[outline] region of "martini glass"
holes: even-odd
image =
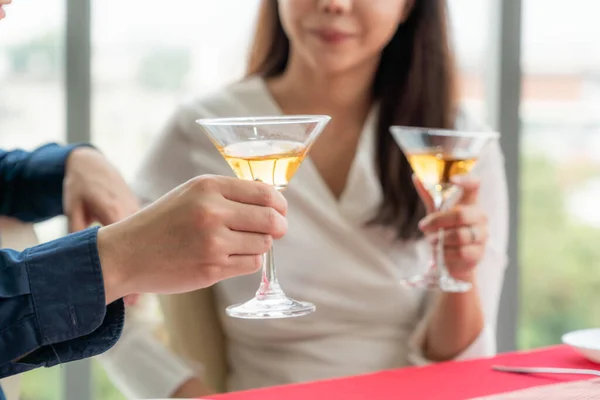
[[[325,115],[298,115],[294,116],[203,119],[195,121],[200,125],[230,166],[239,179],[259,181],[272,185],[280,192],[285,189],[308,153],[309,149],[331,118]],[[260,285],[255,297],[244,303],[227,307],[226,311],[229,316],[248,319],[264,319],[294,317],[302,316],[314,312],[316,308],[312,303],[293,300],[286,296],[278,283],[272,248],[263,256],[262,277]]]
[[[433,199],[435,211],[443,210],[447,203],[459,190],[450,180],[455,176],[468,174],[473,170],[482,151],[487,144],[499,137],[498,132],[472,132],[410,127],[392,126],[390,130],[395,140],[404,153],[416,176],[427,190]],[[413,287],[426,288],[440,287],[444,292],[467,292],[472,288],[470,283],[454,279],[449,273],[444,260],[444,232],[441,228],[437,233],[437,246],[434,250],[433,265],[427,272],[410,277],[406,283]]]

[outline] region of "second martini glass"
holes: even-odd
[[[452,177],[470,173],[475,166],[485,146],[500,136],[497,132],[473,132],[412,127],[392,126],[390,130],[395,140],[403,151],[416,176],[422,183],[431,196],[434,202],[435,211],[441,211],[456,190],[456,186],[451,181]],[[406,282],[411,286],[424,288],[440,287],[442,291],[451,292],[465,292],[471,289],[471,283],[454,279],[449,273],[444,260],[444,232],[441,228],[437,233],[437,245],[434,260],[434,266],[426,273],[410,277]]]

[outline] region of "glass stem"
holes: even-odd
[[[273,247],[271,247],[268,252],[263,255],[262,276],[261,283],[257,292],[256,296],[258,300],[284,296],[284,294],[278,282],[277,278],[275,265],[273,255]]]
[[[449,277],[449,273],[445,265],[444,256],[444,229],[440,228],[437,232],[437,241],[435,249],[435,255],[434,259],[436,270],[437,276],[444,277]],[[432,197],[434,202],[434,206],[435,212],[443,211],[444,201],[444,196],[441,192],[436,190],[432,193]]]

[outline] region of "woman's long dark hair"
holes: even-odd
[[[412,171],[404,155],[394,141],[389,131],[390,125],[399,125],[449,129],[453,128],[456,114],[455,69],[448,31],[448,14],[445,0],[415,0],[409,16],[398,28],[394,36],[383,51],[373,86],[373,96],[380,106],[377,127],[377,164],[380,183],[383,190],[383,202],[372,222],[395,227],[399,238],[406,240],[421,237],[417,223],[426,213],[412,181]],[[267,78],[281,75],[287,67],[290,45],[279,18],[277,0],[263,0],[260,11],[248,68],[248,75],[257,75]]]

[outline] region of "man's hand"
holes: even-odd
[[[287,203],[284,197],[273,188],[263,183],[246,181],[228,177],[202,176],[191,180],[172,191],[138,213],[122,221],[100,229],[98,236],[98,246],[105,283],[107,304],[119,298],[134,293],[179,293],[207,287],[223,279],[255,272],[260,268],[263,254],[268,251],[274,239],[282,237],[287,229],[286,219]]]
[[[64,213],[69,219],[69,232],[74,232],[85,229],[95,222],[105,225],[109,225],[130,215],[139,210],[138,201],[120,174],[106,159],[101,153],[91,148],[81,147],[72,151],[67,160],[65,172],[63,195],[63,205]]]

